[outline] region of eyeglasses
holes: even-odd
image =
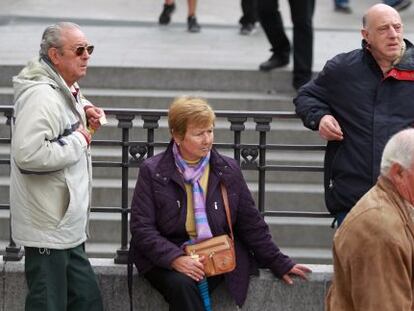
[[[86,45],[84,46],[78,46],[74,51],[77,56],[82,56],[86,50],[90,56],[92,54],[94,50],[94,46],[92,45]]]

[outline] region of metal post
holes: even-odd
[[[144,121],[143,128],[148,130],[147,131],[147,142],[148,150],[147,157],[150,157],[154,155],[154,137],[155,139],[154,130],[156,129],[160,126],[158,122],[161,116],[157,115],[142,115],[142,120]]]
[[[21,247],[16,245],[12,238],[12,233],[11,216],[10,214],[9,221],[9,244],[6,248],[5,254],[3,257],[3,261],[19,261],[21,260],[23,256],[23,252],[21,251]],[[11,141],[13,134],[13,125],[14,121],[13,114],[13,109],[9,109],[11,110],[5,112],[4,114],[7,118],[6,125],[9,125],[9,130],[10,144],[11,146]],[[11,154],[9,154],[9,161],[12,161],[11,160]],[[10,174],[10,162],[9,163],[9,176]]]
[[[122,129],[122,178],[121,201],[121,248],[117,250],[114,260],[115,264],[126,264],[128,261],[128,181],[129,159],[129,131],[132,126],[132,121],[135,116],[133,115],[115,115],[118,120],[118,127]]]
[[[228,121],[231,122],[230,130],[234,131],[234,158],[239,164],[240,166],[240,161],[241,141],[241,131],[245,131],[245,127],[244,123],[246,122],[247,118],[248,117],[228,117]]]
[[[253,118],[256,123],[256,131],[259,131],[259,168],[258,166],[259,174],[259,180],[258,191],[259,189],[258,198],[258,207],[260,212],[263,213],[265,210],[265,186],[266,164],[266,132],[270,131],[270,123],[273,119],[270,117],[262,117],[258,118]]]

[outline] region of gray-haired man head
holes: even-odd
[[[381,174],[376,185],[362,197],[352,209],[336,233],[334,239],[333,253],[334,257],[334,278],[326,300],[326,311],[379,310],[411,310],[414,303],[414,273],[412,266],[414,259],[414,143],[414,129],[408,129],[400,132],[391,137],[384,149],[381,164]]]
[[[77,81],[86,75],[88,61],[93,48],[78,25],[65,22],[46,27],[42,39],[39,57],[30,62],[13,80],[14,88],[15,122],[12,140],[10,200],[12,221],[12,235],[15,242],[25,247],[25,271],[28,287],[28,294],[26,300],[26,310],[94,310],[99,311],[103,310],[100,292],[95,275],[84,250],[84,243],[87,237],[88,216],[90,207],[91,187],[91,169],[90,144],[92,132],[100,127],[100,120],[104,115],[103,110],[94,106],[81,95]]]

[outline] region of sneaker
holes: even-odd
[[[240,32],[241,35],[249,35],[253,33],[255,29],[255,25],[252,23],[247,23],[249,24],[241,25]]]
[[[391,6],[398,11],[401,11],[408,8],[412,3],[412,0],[397,0],[399,1],[395,1],[395,3],[391,5],[389,6]]]
[[[159,24],[162,25],[166,25],[170,23],[172,14],[175,10],[175,3],[171,3],[173,4],[164,4],[163,10],[160,16],[159,17]]]
[[[192,33],[196,33],[200,32],[201,28],[201,26],[199,25],[195,16],[189,16],[187,19],[187,21],[188,31]]]
[[[350,14],[352,13],[352,11],[349,5],[349,3],[343,3],[339,4],[335,4],[335,6],[334,11],[339,13]]]

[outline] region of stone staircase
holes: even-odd
[[[88,75],[81,83],[82,90],[88,99],[102,107],[166,109],[174,97],[182,94],[202,96],[208,100],[215,110],[238,110],[293,111],[292,99],[293,95],[290,85],[291,73],[283,70],[270,73],[245,70],[224,70],[173,68],[131,68],[95,66],[90,68]],[[331,263],[330,250],[333,232],[330,226],[332,219],[325,218],[265,217],[280,248],[300,262],[315,263]],[[308,172],[266,172],[266,211],[292,211],[325,212],[323,198],[322,173]],[[91,238],[87,245],[87,251],[93,256],[112,257],[116,249],[120,247],[121,233],[121,222],[120,215],[107,213],[92,213],[91,218]],[[97,207],[119,207],[121,200],[121,170],[117,168],[102,168],[96,167],[94,171],[93,205]],[[324,144],[318,135],[304,128],[299,120],[273,120],[266,142],[273,144]],[[311,165],[322,166],[323,151],[273,151],[266,156],[269,164]],[[18,72],[21,66],[4,66],[0,67],[0,105],[12,105],[12,91],[10,77]],[[95,146],[92,151],[94,160],[107,160],[120,161],[121,156],[120,148],[101,147]],[[229,131],[230,122],[219,118],[216,123],[215,142],[233,143],[233,132]],[[121,133],[114,118],[109,118],[109,124],[96,133],[95,139],[120,139]],[[8,203],[8,186],[9,182],[8,169],[3,166],[0,170],[0,203]],[[254,131],[255,123],[251,120],[245,123],[246,129],[242,134],[242,143],[258,143],[258,132]],[[8,237],[8,211],[0,211],[0,248]],[[142,121],[136,118],[129,140],[137,141],[146,139],[146,131],[142,130]],[[169,137],[166,120],[161,118],[155,137],[156,141],[168,141]],[[245,177],[255,198],[257,198],[257,171],[244,171]],[[129,174],[129,201],[135,185],[138,170],[131,168]],[[9,146],[0,145],[0,155],[7,157]],[[8,128],[1,126],[1,135],[7,135]]]

